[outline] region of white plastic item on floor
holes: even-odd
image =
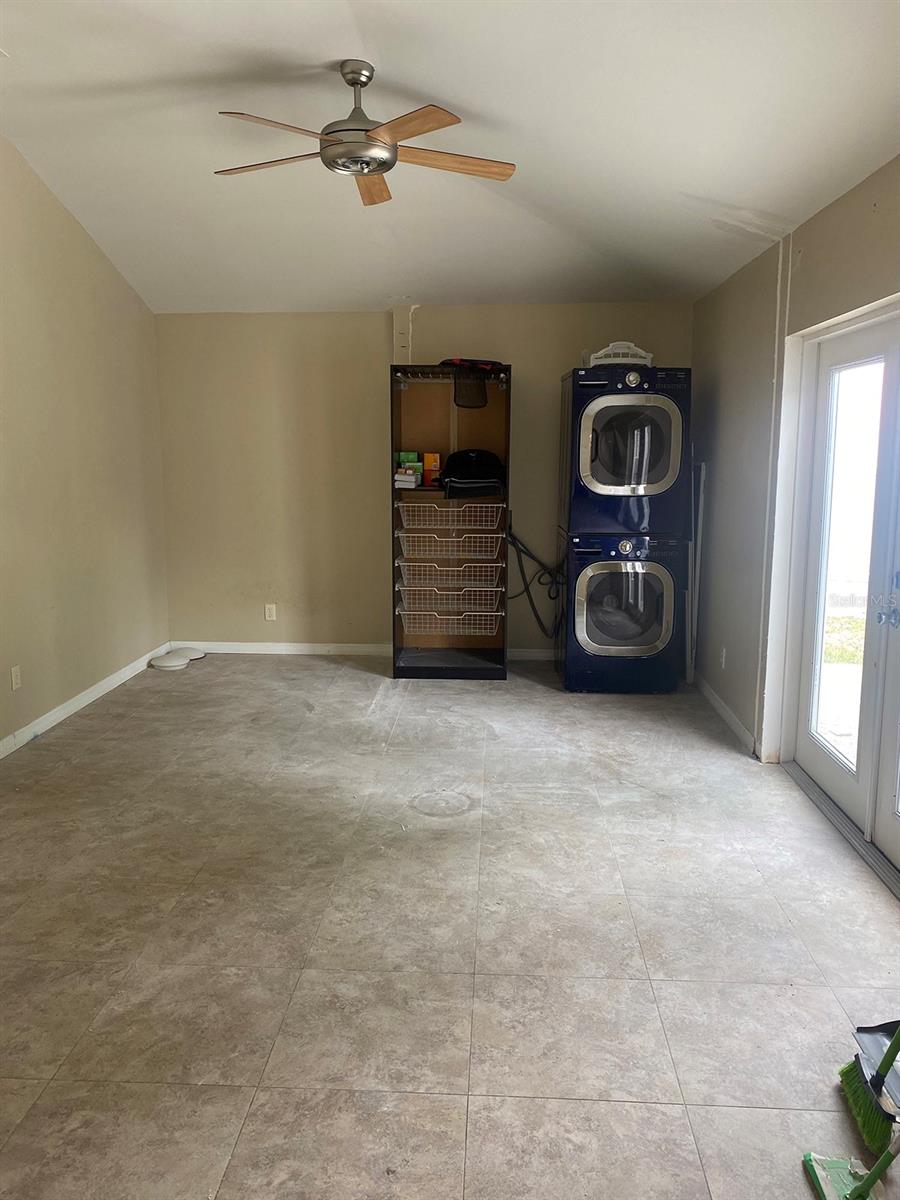
[[[195,647],[179,647],[177,652],[186,654],[191,661],[199,660],[206,657],[206,653],[200,649]]]
[[[150,666],[162,670],[179,670],[188,666],[191,660],[190,656],[184,651],[179,649],[158,656],[150,660]]]

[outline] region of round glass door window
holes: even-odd
[[[601,494],[654,495],[666,490],[677,477],[681,455],[681,415],[676,406],[664,396],[648,396],[641,397],[607,396],[597,398],[587,405],[582,415],[580,435],[580,464],[582,480],[591,490]]]
[[[643,657],[659,652],[669,642],[672,633],[675,591],[672,577],[664,567],[654,563],[622,562],[592,563],[582,571],[575,585],[575,630],[578,643],[589,653],[608,656]]]

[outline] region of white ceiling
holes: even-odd
[[[900,6],[888,0],[226,0],[5,0],[1,35],[2,129],[155,311],[379,309],[402,303],[456,303],[641,299],[701,294],[900,151],[900,75],[897,64]],[[520,167],[508,183],[496,183],[400,164],[390,173],[393,202],[364,210],[353,182],[313,161],[230,178],[213,177],[214,169],[315,150],[304,138],[216,116],[219,109],[239,109],[314,128],[347,113],[352,96],[333,67],[341,57],[369,58],[377,76],[363,98],[370,116],[384,120],[431,101],[459,113],[462,124],[415,141],[439,149],[512,160]]]

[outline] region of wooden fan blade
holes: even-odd
[[[388,143],[394,144],[411,137],[423,135],[427,133],[460,123],[460,118],[439,106],[427,105],[369,130],[369,136]]]
[[[227,112],[221,111],[219,114],[270,127],[293,132],[328,143],[339,142],[341,139],[281,122],[242,112]]]
[[[432,150],[419,147],[402,145],[398,147],[398,160],[412,164],[501,181],[510,178],[516,169],[516,165],[512,163]]]
[[[308,154],[261,162],[233,168],[215,171],[215,175],[232,175],[264,169],[280,165],[313,159],[317,159],[321,156],[316,152]]]
[[[356,175],[355,178],[362,201],[365,206],[370,206],[382,203],[392,199],[391,193],[383,174],[373,175]]]

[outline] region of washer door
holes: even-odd
[[[659,395],[631,395],[611,394],[598,397],[588,403],[582,413],[579,432],[579,469],[582,482],[592,492],[603,495],[634,495],[651,496],[664,492],[675,482],[680,468],[683,432],[682,416],[678,408],[669,398]]]
[[[661,651],[671,639],[674,621],[675,588],[672,576],[662,565],[651,562],[622,561],[591,563],[580,572],[575,584],[574,615],[576,639],[583,649],[593,655],[623,657],[648,657]]]

